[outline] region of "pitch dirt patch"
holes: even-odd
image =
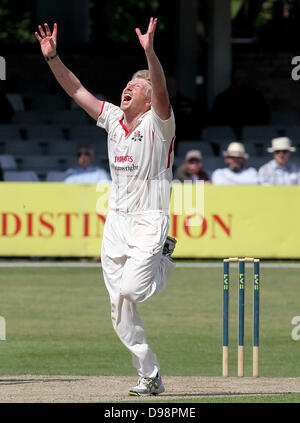
[[[72,403],[138,401],[142,397],[128,397],[128,388],[136,384],[136,378],[130,377],[107,377],[99,376],[95,377],[85,376],[51,376],[21,375],[17,376],[0,376],[0,403]],[[247,395],[265,395],[293,393],[300,393],[300,378],[260,378],[256,379],[250,378],[192,377],[163,377],[166,392],[158,397],[146,397],[155,402],[158,398],[162,400],[182,400],[187,398],[191,400],[198,398],[238,396]]]

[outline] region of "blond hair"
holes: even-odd
[[[145,70],[140,70],[134,73],[132,77],[132,79],[138,78],[139,79],[143,79],[148,83],[149,87],[147,91],[147,96],[151,97],[152,91],[152,86],[150,77],[150,73],[148,69],[143,69]]]

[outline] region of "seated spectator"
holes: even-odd
[[[205,172],[204,167],[202,155],[199,150],[191,150],[186,153],[185,160],[181,166],[177,169],[176,174],[176,178],[183,182],[187,180],[194,182],[200,180],[207,182],[209,182],[209,178],[207,173]]]
[[[212,112],[212,123],[220,125],[228,125],[232,127],[235,132],[236,136],[240,138],[242,134],[242,127],[246,125],[259,125],[268,124],[270,121],[270,113],[269,108],[261,92],[258,91],[250,86],[247,73],[241,69],[237,69],[233,72],[231,85],[224,91],[217,95],[214,102]]]
[[[238,142],[231,142],[226,151],[222,152],[225,158],[226,167],[222,169],[217,169],[213,172],[212,177],[212,183],[216,185],[256,185],[258,182],[258,178],[256,169],[252,167],[248,168],[245,168],[245,163],[249,156],[248,155],[245,150],[244,145]]]
[[[108,174],[105,169],[93,166],[92,167],[92,163],[94,158],[94,148],[90,145],[82,145],[77,149],[78,167],[75,169],[69,169],[66,173],[64,181],[66,183],[95,184],[99,182],[107,182],[111,180]]]
[[[265,185],[294,185],[300,183],[299,168],[295,163],[289,163],[291,153],[296,151],[296,148],[291,145],[292,144],[290,139],[286,137],[280,137],[272,140],[272,147],[268,148],[268,152],[273,154],[273,159],[264,165],[260,168],[258,173],[259,179],[259,183]]]

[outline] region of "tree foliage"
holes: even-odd
[[[31,43],[35,41],[33,25],[35,14],[35,0],[27,0],[17,1],[1,0],[0,7],[0,43],[16,43],[20,44],[27,43]]]

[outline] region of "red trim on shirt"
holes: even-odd
[[[106,101],[102,101],[102,105],[101,110],[98,116],[98,120],[101,115],[102,114],[105,102]]]
[[[123,122],[123,117],[120,121],[119,119],[120,126],[121,125],[125,131],[125,136],[127,136],[132,130],[133,129],[129,130],[128,130],[126,126],[125,126]]]
[[[168,155],[168,159],[167,168],[170,168],[171,155],[173,148],[174,141],[175,139],[175,135],[172,139],[169,150]]]

